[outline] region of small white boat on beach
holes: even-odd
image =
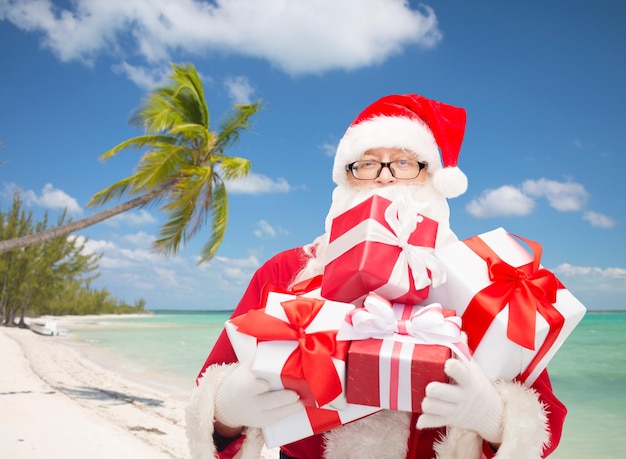
[[[29,328],[36,333],[43,335],[52,336],[59,336],[59,331],[57,327],[56,321],[52,320],[41,321],[33,322],[29,324]]]

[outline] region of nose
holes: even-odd
[[[386,185],[391,184],[396,182],[396,178],[392,175],[389,164],[385,164],[382,168],[379,175],[375,180],[375,182],[382,185]]]

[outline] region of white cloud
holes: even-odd
[[[587,203],[589,196],[583,185],[573,182],[560,182],[543,178],[537,180],[525,180],[520,187],[506,185],[496,189],[489,189],[484,191],[479,198],[473,200],[466,206],[466,210],[472,215],[479,218],[502,216],[524,216],[529,214],[533,211],[536,198],[545,197],[551,207],[561,212],[581,211]],[[593,212],[587,212],[583,218],[590,221],[593,226],[600,227],[610,227],[613,223],[609,217]]]
[[[586,211],[583,216],[583,220],[588,221],[593,227],[600,228],[612,228],[616,225],[615,221],[608,216],[597,212],[591,211]]]
[[[573,276],[579,275],[586,276],[592,275],[599,278],[610,279],[619,279],[626,280],[626,269],[617,267],[603,268],[596,267],[576,266],[567,263],[563,263],[555,268],[553,272],[558,275]]]
[[[112,241],[102,240],[95,240],[89,239],[86,244],[84,251],[90,253],[102,254],[104,255],[99,265],[104,268],[137,267],[144,263],[157,263],[159,260],[159,255],[148,247],[132,248],[127,248]],[[124,242],[125,238],[120,242]]]
[[[108,225],[114,227],[118,227],[123,225],[127,226],[136,227],[153,224],[157,222],[156,218],[152,216],[149,212],[144,209],[141,209],[137,211],[130,211],[124,212],[104,221]]]
[[[55,188],[52,184],[48,183],[43,188],[40,195],[31,190],[22,191],[21,196],[25,204],[29,205],[33,205],[47,209],[56,210],[60,210],[67,209],[68,214],[80,214],[83,210],[79,205],[76,199],[73,198],[63,191]],[[7,186],[11,187],[11,183]]]
[[[262,220],[257,223],[257,228],[253,232],[256,237],[263,238],[271,238],[277,236],[277,232],[266,220]]]
[[[85,251],[91,253],[104,254],[99,263],[104,278],[109,280],[111,287],[122,285],[128,283],[139,291],[141,289],[153,289],[157,283],[159,288],[169,286],[181,287],[175,280],[173,267],[180,265],[180,260],[176,258],[169,258],[163,257],[149,247],[135,247],[129,248],[123,244],[132,240],[133,247],[136,241],[143,233],[138,233],[134,235],[129,235],[122,238],[118,243],[104,240],[89,240],[86,245]]]
[[[243,76],[238,76],[225,79],[224,83],[232,100],[233,100],[235,104],[248,104],[252,102],[252,94],[254,93],[254,89],[247,78]]]
[[[155,251],[151,249],[137,248],[133,249],[121,248],[118,252],[120,256],[124,258],[130,262],[141,263],[147,262],[152,263],[156,263],[160,259],[160,255]]]
[[[223,271],[223,274],[228,278],[241,281],[245,279],[249,279],[249,277],[248,273],[244,270],[240,268],[232,267],[225,267]]]
[[[156,240],[154,236],[143,231],[139,231],[141,232],[126,235],[122,238],[134,246],[147,248],[152,246],[153,241]]]
[[[170,66],[164,65],[153,67],[137,66],[129,64],[128,62],[122,62],[111,67],[115,73],[122,74],[124,75],[138,86],[146,90],[151,90],[156,86],[165,82],[167,76],[171,70]]]
[[[255,269],[260,266],[260,262],[256,256],[251,255],[248,258],[240,259],[229,258],[221,256],[217,256],[209,263],[214,263],[223,266],[228,266],[240,268],[251,269]],[[203,266],[209,266],[207,263]]]
[[[88,239],[83,250],[83,252],[87,254],[101,253],[107,250],[115,250],[116,248],[115,244],[109,241],[96,240]],[[79,244],[83,243],[85,238],[82,236],[76,236],[76,242]]]
[[[475,217],[482,218],[486,218],[498,216],[524,216],[530,214],[534,207],[534,201],[530,198],[522,193],[518,188],[506,185],[497,189],[485,190],[479,198],[473,200],[466,206],[466,210]]]
[[[550,206],[559,211],[578,211],[582,209],[588,200],[588,194],[583,185],[572,182],[560,182],[549,180],[543,178],[538,180],[527,180],[522,185],[522,190],[526,193],[533,196],[547,198]]]
[[[228,192],[236,194],[254,194],[277,193],[287,193],[291,188],[287,181],[285,179],[281,178],[274,180],[266,176],[254,173],[249,173],[248,176],[238,179],[230,181],[225,181]]]
[[[622,299],[626,293],[626,268],[612,267],[605,268],[589,266],[576,266],[564,263],[551,270],[570,291],[575,296],[590,310],[624,310],[624,305]]]
[[[22,192],[21,188],[14,182],[4,182],[2,190],[0,193],[2,199],[7,201],[12,202],[15,192]]]
[[[275,227],[271,225],[265,220],[261,220],[256,224],[256,228],[252,233],[257,237],[263,239],[273,238],[279,235],[288,235],[289,231],[279,226]]]
[[[171,288],[181,288],[182,286],[178,280],[176,271],[171,269],[155,266],[154,271],[156,274],[160,285]]]
[[[411,9],[406,0],[343,0],[307,2],[296,0],[218,0],[211,2],[190,0],[74,0],[70,9],[61,8],[48,0],[8,1],[0,2],[0,19],[6,19],[23,30],[43,33],[42,43],[63,61],[79,60],[90,66],[101,52],[125,60],[138,55],[149,64],[168,61],[173,50],[205,55],[212,51],[265,59],[289,74],[319,73],[335,69],[349,70],[380,63],[413,44],[426,49],[434,47],[442,38],[434,11],[423,4],[419,9]],[[138,80],[145,82],[145,76],[135,75]]]
[[[326,156],[333,158],[335,156],[337,149],[338,144],[327,143],[323,143],[320,147]]]
[[[220,256],[198,266],[198,257],[194,249],[182,250],[176,257],[166,257],[140,245],[136,246],[135,241],[146,235],[140,232],[134,235],[125,236],[115,240],[88,240],[84,252],[104,255],[99,262],[101,276],[92,283],[95,288],[107,288],[115,297],[131,303],[141,297],[148,301],[147,307],[153,309],[175,308],[188,309],[222,309],[234,308],[236,302],[241,296],[254,272],[261,264],[256,255],[250,255],[244,258],[231,258]],[[76,236],[77,243],[85,240],[82,236]]]
[[[209,262],[200,265],[200,269],[208,273],[219,273],[222,281],[222,285],[227,285],[232,284],[240,286],[247,284],[255,270],[260,266],[260,262],[256,256],[251,255],[247,258],[229,258],[221,256],[217,256]]]

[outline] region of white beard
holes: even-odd
[[[308,247],[315,246],[315,256],[309,259],[306,265],[293,282],[298,282],[322,274],[324,269],[325,254],[328,244],[331,225],[334,218],[363,201],[376,194],[392,201],[401,203],[400,208],[408,212],[417,212],[438,222],[438,230],[435,248],[458,241],[457,237],[450,227],[449,219],[450,211],[446,198],[433,187],[431,179],[424,182],[408,184],[396,184],[392,186],[365,188],[338,185],[332,193],[332,203],[325,221],[325,233],[319,237]]]

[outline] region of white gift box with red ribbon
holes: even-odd
[[[336,334],[347,313],[354,308],[353,304],[330,301],[319,298],[319,289],[295,294],[267,285],[264,290],[262,308],[252,310],[230,321],[236,328],[236,332],[255,338],[256,348],[252,363],[252,370],[256,376],[269,382],[271,390],[290,389],[297,391],[306,406],[322,407],[328,405],[341,408],[345,406],[345,358],[347,354],[347,342],[336,342]],[[242,336],[234,336],[234,342],[245,341]],[[247,340],[247,349],[252,341]]]
[[[454,310],[462,317],[464,330],[468,336],[468,343],[474,358],[489,378],[511,380],[516,378],[531,386],[584,315],[587,309],[560,282],[553,274],[540,265],[542,247],[536,242],[512,235],[501,227],[489,232],[437,249],[436,254],[445,265],[447,273],[447,283],[430,290],[428,301],[437,301]],[[530,252],[515,239],[521,239],[531,248]]]
[[[273,340],[258,343],[255,357],[253,361],[252,370],[257,376],[268,381],[272,390],[287,388],[307,390],[297,381],[292,381],[291,387],[285,386],[285,367],[294,353],[305,352],[301,348],[301,343],[297,340]],[[313,336],[320,332],[332,332],[323,336],[334,341],[334,337],[346,314],[355,307],[351,304],[322,300],[318,300],[324,303],[315,317],[303,330],[303,339]],[[334,375],[330,375],[317,382],[321,384],[329,384],[331,378],[335,378],[340,384],[340,392],[333,400],[304,400],[303,392],[300,393],[304,403],[309,406],[321,406],[328,405],[341,408],[346,406],[344,386],[345,364],[345,352],[338,351],[331,359],[334,369]],[[265,307],[265,313],[287,322],[289,321],[282,304],[297,300],[294,295],[270,292]],[[315,377],[323,370],[317,365],[311,365],[312,368],[308,368]],[[299,359],[303,368],[306,364],[303,359]]]
[[[308,407],[303,407],[303,409],[283,419],[276,423],[262,429],[266,446],[269,448],[285,445],[317,434],[321,434],[332,429],[368,416],[380,411],[380,408],[369,406],[354,404],[348,404],[344,410],[337,410]]]
[[[306,341],[306,334],[327,333],[325,337],[334,337],[347,312],[355,307],[349,304],[327,301],[319,298],[321,277],[308,282],[306,288],[295,286],[296,294],[277,289],[273,291],[270,285],[264,293],[263,303],[266,307],[259,310],[252,310],[227,322],[226,331],[237,356],[240,361],[253,359],[253,370],[257,376],[269,381],[272,391],[285,388],[281,375],[285,364],[298,348],[298,341],[281,339],[277,340],[265,340],[274,332],[266,325],[277,320],[284,323],[277,328],[283,328],[290,320],[282,304],[301,300],[305,301],[294,305],[302,308],[298,311],[307,316],[310,300],[320,300],[314,306],[314,317],[302,331],[298,326],[292,328],[293,333],[303,333],[302,338]],[[379,411],[378,408],[345,403],[345,352],[342,359],[332,358],[333,367],[340,384],[340,394],[322,408],[312,406],[316,402],[310,392],[304,389],[310,406],[303,407],[301,411],[263,429],[265,442],[268,447],[281,446],[320,433]],[[248,330],[252,323],[254,332],[262,336],[261,340],[240,330]],[[297,386],[288,388],[300,391],[303,387],[300,380]],[[347,349],[347,343],[339,343],[339,347]],[[313,370],[321,375],[320,368],[316,366]],[[293,313],[293,308],[287,308]]]

